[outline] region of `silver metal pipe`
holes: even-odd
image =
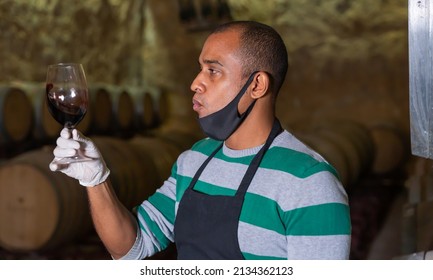
[[[432,49],[433,45],[432,26],[432,22],[433,8],[429,0],[409,0],[408,4],[408,8],[409,58],[409,80],[410,102],[411,142],[412,154],[427,158],[433,158],[433,93],[432,82],[433,66]]]

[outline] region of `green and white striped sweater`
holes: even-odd
[[[265,155],[245,197],[238,228],[238,236],[240,248],[246,259],[349,259],[351,226],[347,195],[337,176],[335,169],[320,156],[288,132],[284,131],[274,141]],[[173,167],[171,175],[155,193],[138,207],[138,216],[139,230],[135,244],[123,259],[141,259],[164,249],[174,240],[173,228],[179,203],[183,195],[196,171],[220,142],[208,138],[198,142],[189,150],[182,153]],[[195,186],[195,190],[212,195],[234,195],[247,169],[248,165],[261,146],[244,150],[232,150],[224,145],[206,167]]]

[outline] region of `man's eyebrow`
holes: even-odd
[[[214,60],[206,59],[202,61],[204,62],[202,63],[207,64],[217,64],[223,67],[223,65],[218,60]]]

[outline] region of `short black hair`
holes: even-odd
[[[223,24],[215,28],[212,33],[220,33],[229,30],[238,30],[240,33],[240,55],[242,58],[243,78],[247,77],[254,71],[265,71],[270,75],[274,94],[278,93],[285,79],[288,68],[288,56],[285,44],[278,32],[273,28],[265,24],[253,21],[231,21]]]

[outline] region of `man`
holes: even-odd
[[[334,168],[319,155],[282,128],[275,116],[275,105],[277,96],[286,75],[288,64],[287,53],[283,40],[271,27],[255,22],[241,21],[224,24],[211,33],[205,43],[199,58],[200,71],[190,87],[193,92],[193,109],[197,112],[202,129],[209,137],[198,142],[189,150],[181,154],[173,166],[171,175],[155,193],[138,207],[137,219],[120,203],[110,185],[109,172],[99,152],[91,140],[86,138],[76,131],[63,130],[54,151],[55,159],[50,165],[51,170],[59,170],[79,180],[82,185],[87,187],[92,217],[99,236],[114,259],[142,259],[166,248],[171,242],[175,242],[179,259],[348,259],[350,246],[350,217],[347,196]],[[61,165],[56,163],[56,159],[74,155],[79,148],[94,161]]]

